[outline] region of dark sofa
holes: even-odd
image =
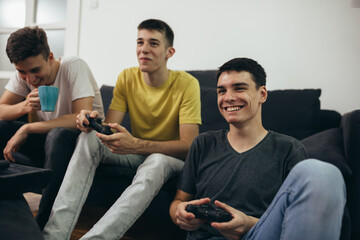
[[[342,115],[335,111],[320,109],[320,99],[321,89],[305,89],[303,90],[277,90],[269,91],[267,100],[263,107],[263,125],[268,129],[292,136],[302,141],[310,156],[336,165],[341,171],[346,182],[348,202],[345,211],[341,239],[360,239],[360,182],[360,110],[355,110],[346,114]],[[117,166],[101,164],[97,172],[86,204],[108,207],[117,199],[126,187],[130,184],[135,171],[131,169],[125,169]],[[202,124],[200,128],[200,132],[211,130],[225,129],[229,126],[217,110],[216,79],[216,71],[212,70],[205,71],[187,71],[199,80],[201,89],[202,115]],[[183,237],[183,232],[177,229],[171,222],[168,213],[169,206],[174,196],[176,189],[176,177],[168,181],[143,215],[143,219],[150,219],[151,224],[168,229],[173,229],[172,234]],[[108,108],[112,97],[113,86],[102,86],[101,91],[105,112]],[[131,130],[129,120],[127,116],[122,125]],[[163,236],[159,233],[158,239],[165,239],[170,236]],[[176,239],[173,235],[170,239]]]

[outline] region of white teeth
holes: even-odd
[[[229,107],[228,106],[227,111],[235,111],[240,110],[240,107]]]

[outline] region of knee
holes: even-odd
[[[46,148],[50,148],[55,147],[60,145],[69,144],[71,145],[74,144],[79,133],[79,131],[74,129],[71,129],[60,127],[51,130],[47,133],[45,144]]]
[[[150,155],[149,155],[144,162],[139,168],[144,168],[149,174],[153,175],[164,176],[168,178],[177,174],[181,172],[184,162],[180,160],[173,157],[169,156],[159,153],[154,153]]]
[[[60,139],[65,139],[67,140],[76,139],[80,133],[80,131],[76,129],[71,129],[62,127],[58,127],[49,131],[47,135],[47,139],[51,140]]]
[[[53,129],[49,131],[46,137],[45,144],[45,154],[48,155],[52,154],[54,151],[57,155],[58,154],[69,152],[72,152],[74,149],[76,144],[76,140],[80,132],[79,130],[78,130],[59,127]]]
[[[340,197],[345,199],[346,192],[345,191],[345,185],[344,180],[340,171],[337,167],[333,165],[319,160],[313,159],[309,159],[301,162],[296,165],[293,169],[298,175],[298,179],[302,179],[304,182],[306,187],[311,191],[318,197],[323,197],[327,199],[332,198]]]
[[[154,153],[150,155],[149,155],[146,159],[144,163],[145,164],[152,168],[156,170],[156,169],[163,168],[161,167],[165,166],[167,156],[163,154],[159,153]]]

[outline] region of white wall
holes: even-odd
[[[118,74],[125,68],[137,65],[135,52],[137,32],[137,25],[143,20],[150,18],[162,19],[172,27],[175,33],[175,54],[168,64],[170,69],[187,70],[215,69],[233,57],[249,57],[258,61],[265,69],[268,75],[268,89],[291,89],[322,88],[321,105],[322,109],[333,109],[343,113],[360,108],[360,27],[360,8],[350,8],[350,0],[180,0],[82,0],[82,6],[80,32],[79,55],[87,61],[91,68],[99,85],[105,84],[114,85]],[[93,2],[98,2],[97,8],[90,8]]]

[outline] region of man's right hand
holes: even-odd
[[[91,118],[94,118],[99,116],[99,113],[96,111],[85,110],[81,110],[79,114],[77,116],[76,120],[77,128],[83,132],[88,133],[92,131],[92,129],[88,127],[85,126],[90,124],[86,117],[86,114],[89,114]]]
[[[38,89],[36,88],[30,92],[27,96],[24,102],[23,101],[25,110],[28,113],[33,113],[37,111],[40,111],[41,109],[40,101],[38,91]]]

